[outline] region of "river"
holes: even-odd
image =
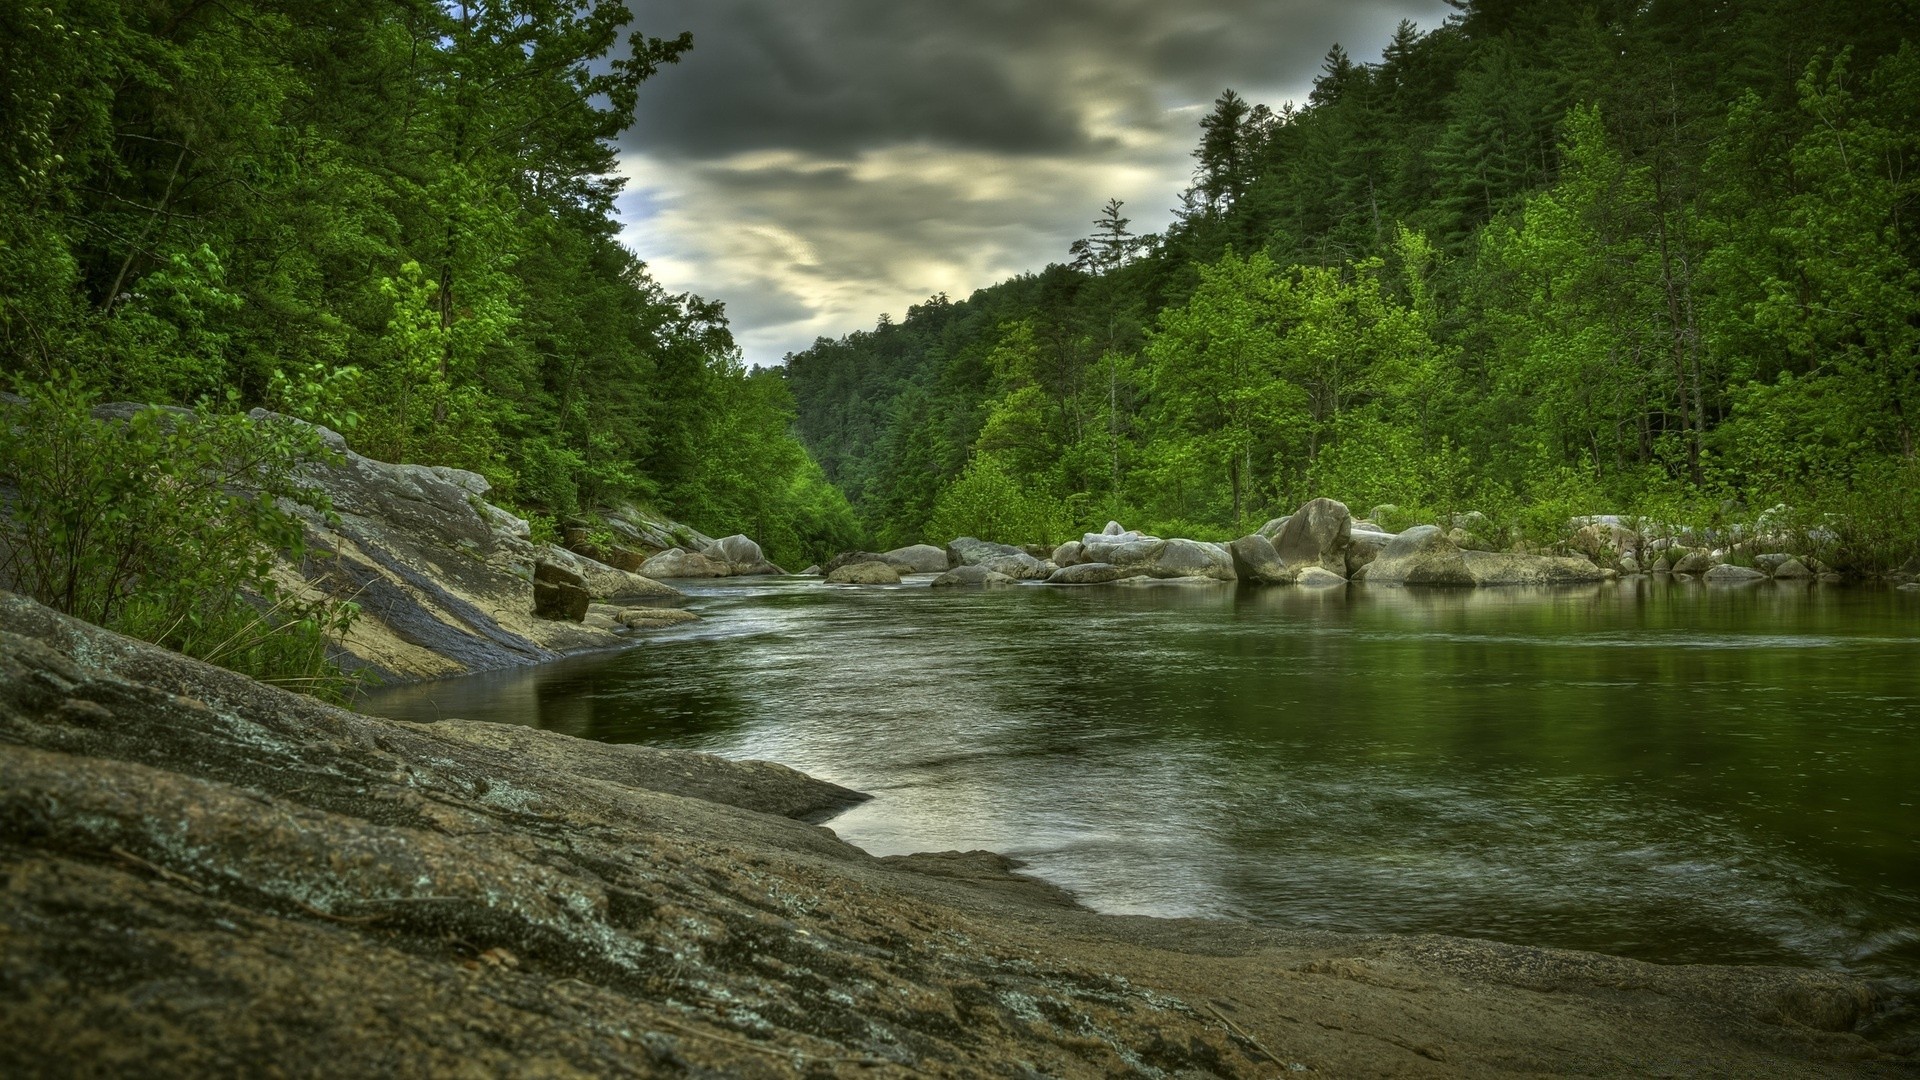
[[[876,796],[828,823],[844,839],[876,854],[983,848],[1010,854],[1100,912],[1248,919],[1347,931],[1439,933],[1600,951],[1662,962],[1762,962],[1829,967],[1908,982],[1920,974],[1920,593],[1776,584],[1729,588],[1651,579],[1555,590],[1132,586],[977,590],[836,587],[797,577],[680,583],[703,621],[646,637],[630,650],[377,692],[362,708],[411,720],[453,716],[534,725],[585,737],[775,760]]]

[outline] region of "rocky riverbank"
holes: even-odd
[[[777,766],[578,741],[555,733],[459,722],[411,724],[347,713],[61,617],[17,597],[0,596],[0,1030],[0,1074],[194,1076],[271,1067],[290,1075],[853,1075],[1436,1076],[1523,1073],[1851,1076],[1914,1075],[1903,1045],[1884,1038],[1888,1001],[1873,987],[1840,975],[1755,968],[1663,967],[1605,957],[1431,937],[1361,937],[1217,923],[1094,916],[983,852],[875,860],[808,823],[861,796]]]
[[[882,553],[850,552],[803,573],[821,575],[834,584],[896,584],[905,573],[938,573],[934,586],[1004,586],[1026,581],[1057,585],[1173,583],[1199,585],[1227,582],[1318,587],[1360,583],[1389,586],[1491,586],[1585,584],[1640,574],[1666,574],[1725,586],[1772,580],[1784,583],[1837,583],[1845,579],[1811,554],[1789,552],[1790,538],[1777,530],[1730,530],[1724,535],[1602,515],[1569,520],[1562,538],[1544,548],[1518,541],[1503,548],[1491,538],[1498,533],[1481,514],[1458,515],[1447,524],[1417,524],[1395,533],[1377,523],[1395,508],[1379,507],[1360,520],[1340,501],[1318,498],[1230,543],[1156,537],[1109,522],[1104,530],[1052,547],[1022,547],[961,536],[942,549],[923,544]],[[1897,587],[1920,589],[1920,557],[1890,577]]]

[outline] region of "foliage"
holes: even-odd
[[[974,458],[956,481],[943,492],[935,506],[929,526],[931,535],[950,537],[970,536],[995,542],[1019,544],[1047,544],[1064,538],[1070,528],[1062,505],[1023,487],[992,453],[983,453]]]
[[[1306,102],[1269,109],[1224,92],[1196,130],[1196,171],[1174,224],[1158,236],[1133,236],[1111,202],[1066,265],[911,309],[905,321],[819,344],[789,360],[799,432],[875,533],[891,540],[943,539],[930,511],[984,452],[1022,489],[1058,502],[1085,528],[1114,515],[1144,529],[1235,532],[1321,493],[1439,521],[1480,509],[1500,538],[1551,547],[1565,542],[1568,518],[1609,511],[1704,529],[1738,516],[1720,507],[1790,505],[1803,530],[1862,570],[1891,568],[1919,551],[1894,484],[1911,474],[1920,404],[1920,115],[1920,48],[1909,23],[1842,0],[1765,0],[1736,6],[1470,3],[1426,34],[1404,23],[1371,65],[1335,46]]]
[[[292,506],[325,511],[325,496],[299,483],[297,470],[327,453],[314,431],[304,425],[253,420],[234,413],[139,407],[123,418],[95,419],[90,397],[77,381],[32,385],[32,399],[9,408],[0,429],[0,480],[12,493],[11,513],[0,519],[4,577],[17,589],[57,610],[273,681],[334,688],[338,674],[325,659],[324,635],[345,630],[356,613],[351,604],[284,594],[271,575],[277,557],[301,558],[305,531]]]

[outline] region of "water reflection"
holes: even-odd
[[[878,796],[831,823],[844,838],[878,853],[985,847],[1013,854],[1099,910],[1272,919],[1348,930],[1433,931],[1610,951],[1666,961],[1791,961],[1903,974],[1920,970],[1920,823],[1912,781],[1920,764],[1920,597],[1881,590],[1764,585],[1736,590],[1648,580],[1551,590],[1104,588],[967,591],[844,589],[791,579],[696,585],[701,623],[650,638],[630,652],[386,692],[370,708],[425,719],[452,714],[780,761]]]

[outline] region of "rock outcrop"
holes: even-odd
[[[1013,545],[995,543],[971,537],[961,537],[951,542],[947,549],[950,567],[980,566],[1012,578],[1026,580],[1045,580],[1056,567]]]
[[[334,659],[346,670],[368,672],[390,683],[543,662],[569,653],[619,645],[626,633],[581,624],[587,602],[617,597],[649,603],[683,601],[677,590],[553,546],[532,543],[528,523],[485,501],[490,485],[478,474],[452,468],[382,463],[351,451],[337,433],[319,427],[320,436],[339,456],[338,463],[309,466],[303,480],[325,492],[333,506],[331,519],[302,509],[308,551],[299,566],[280,566],[274,574],[284,588],[309,597],[326,594],[357,602],[362,614],[349,633],[333,644]],[[540,588],[536,612],[536,563],[554,567]],[[301,423],[256,409],[253,419]],[[107,417],[130,407],[103,406]]]
[[[1046,579],[1048,584],[1065,585],[1105,584],[1140,575],[1143,571],[1126,569],[1106,563],[1075,563],[1058,569]]]

